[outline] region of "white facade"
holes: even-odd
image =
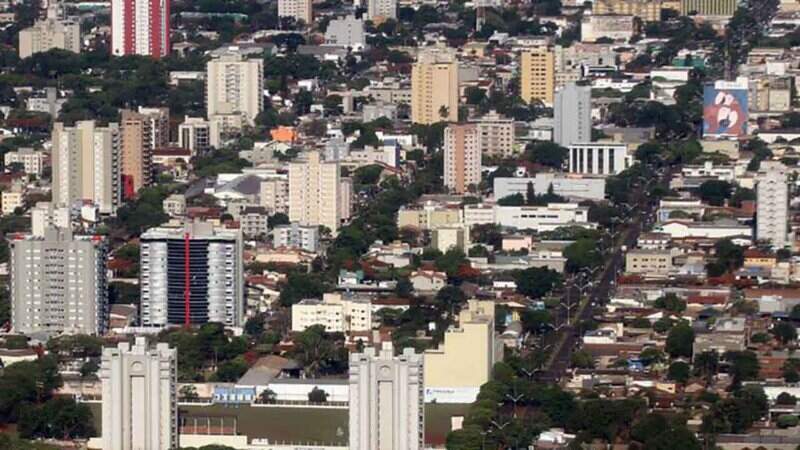
[[[263,110],[263,59],[244,59],[239,53],[229,52],[207,63],[206,94],[207,117],[211,121],[224,122],[220,129],[237,127],[235,121],[229,120],[221,120],[219,116],[223,117],[232,115],[241,117],[247,124],[254,125],[256,116]]]
[[[372,348],[368,348],[362,353],[355,353],[350,355],[349,424],[349,450],[421,450],[424,445],[424,428],[423,357],[410,348],[406,348],[401,355],[395,357],[391,342],[386,342],[378,353]]]
[[[297,223],[293,223],[288,225],[282,225],[276,226],[273,230],[273,246],[276,248],[297,248],[312,253],[316,253],[319,248],[319,229],[315,226],[302,226]]]
[[[377,18],[391,19],[395,19],[397,15],[397,0],[367,0],[367,17],[373,21]]]
[[[314,325],[323,325],[327,332],[340,332],[344,333],[355,332],[364,332],[372,330],[372,306],[369,299],[346,297],[338,293],[323,294],[323,300],[307,299],[292,305],[292,331],[301,332]]]
[[[32,27],[21,30],[19,34],[19,58],[26,58],[40,52],[45,52],[51,49],[62,49],[76,53],[80,53],[81,47],[80,22],[60,17],[60,6],[52,5],[48,10],[46,19],[36,21]]]
[[[291,17],[299,21],[301,20],[310,25],[312,22],[313,11],[312,0],[278,0],[278,17]]]
[[[533,177],[495,177],[493,183],[493,190],[495,199],[499,199],[516,194],[526,195],[531,182],[536,195],[546,194],[551,186],[554,193],[563,197],[592,200],[603,200],[605,196],[605,179],[601,177],[580,176],[540,172]]]
[[[588,222],[588,207],[583,207],[573,203],[552,203],[545,206],[510,206],[488,205],[465,205],[464,210],[464,223],[469,226],[494,223],[506,227],[521,229],[527,229],[539,231],[551,231],[560,227],[573,225],[578,226],[594,226]]]
[[[218,133],[212,133],[212,127],[210,122],[202,118],[185,117],[184,122],[179,125],[178,129],[179,143],[180,147],[190,150],[192,155],[203,154],[211,147],[217,147],[219,144],[219,137]]]
[[[672,239],[695,238],[721,239],[739,237],[752,237],[752,231],[751,227],[734,223],[720,223],[698,222],[671,220],[658,225],[655,231],[663,233],[669,234]]]
[[[7,169],[12,164],[18,163],[22,164],[25,174],[40,176],[44,165],[45,153],[41,151],[37,151],[31,148],[20,148],[17,150],[6,153],[4,157],[4,162]]]
[[[330,45],[334,45],[348,47],[355,49],[361,49],[365,47],[366,43],[366,35],[364,29],[364,21],[353,16],[347,16],[347,17],[331,20],[325,32],[325,44]]]
[[[298,222],[303,225],[317,226],[322,225],[330,229],[332,233],[336,233],[340,225],[342,208],[343,210],[339,162],[322,162],[318,152],[309,152],[305,161],[292,162],[289,166],[289,218],[291,222]]]
[[[591,142],[592,119],[591,86],[579,86],[574,83],[569,83],[555,93],[554,108],[554,132],[553,141],[559,145],[566,146],[576,143]]]
[[[572,173],[577,173],[603,175],[614,175],[618,174],[632,165],[631,157],[628,154],[626,144],[604,143],[574,143],[569,145],[568,164],[568,171]]]
[[[782,248],[788,245],[788,188],[786,167],[782,163],[775,161],[763,161],[757,176],[757,211],[756,220],[757,224],[756,237],[759,240],[769,241],[773,247]]]
[[[71,222],[70,211],[68,207],[57,207],[49,202],[39,202],[31,209],[32,233],[33,236],[43,237],[47,228],[53,226],[58,228],[65,229],[71,228]]]
[[[164,342],[149,348],[146,338],[138,336],[133,346],[126,342],[119,343],[117,348],[104,348],[100,372],[102,384],[102,448],[106,450],[169,450],[178,447],[177,374],[177,351]]]

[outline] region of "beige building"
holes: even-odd
[[[451,249],[458,249],[466,252],[471,244],[469,227],[460,225],[440,227],[433,230],[431,234],[432,238],[432,242],[431,246],[444,253]]]
[[[477,124],[451,124],[444,130],[444,184],[453,193],[461,194],[476,189],[481,180],[481,150]]]
[[[786,112],[791,110],[792,102],[792,79],[788,77],[783,78],[772,77],[768,78],[750,79],[749,84],[748,102],[750,111],[767,112]]]
[[[477,128],[481,156],[484,154],[493,156],[508,157],[514,153],[514,121],[499,114],[493,111],[478,119]]]
[[[52,201],[59,206],[71,206],[77,201],[88,200],[97,205],[102,214],[113,214],[120,204],[122,191],[120,181],[121,135],[118,123],[111,123],[106,127],[97,127],[94,121],[78,121],[74,127],[66,127],[60,122],[54,123],[52,137]]]
[[[121,111],[121,131],[122,139],[121,168],[124,197],[129,198],[136,194],[141,188],[150,185],[153,180],[152,160],[153,150],[167,146],[169,142],[169,110],[165,108],[144,108],[140,107],[138,112],[127,110]]]
[[[25,173],[29,175],[33,175],[40,176],[44,167],[45,155],[45,151],[38,151],[32,148],[21,147],[17,150],[8,152],[4,155],[4,163],[7,168],[13,164],[21,164]]]
[[[443,49],[422,51],[412,69],[412,89],[411,108],[412,122],[427,125],[442,121],[456,122],[458,118],[458,63],[453,52]]]
[[[23,183],[14,183],[10,189],[2,192],[0,199],[2,206],[2,215],[6,216],[14,213],[16,209],[24,206],[25,190]]]
[[[496,339],[494,328],[494,315],[495,305],[493,301],[484,301],[472,299],[459,315],[457,324],[452,326],[445,332],[443,342],[435,349],[427,350],[424,354],[426,401],[436,400],[443,403],[474,401],[481,386],[490,380],[492,369],[495,363],[502,360],[502,343]]]
[[[631,274],[642,275],[646,277],[667,277],[673,269],[673,253],[669,250],[654,250],[634,249],[627,252],[626,257],[626,272]]]
[[[372,327],[372,306],[369,298],[346,296],[340,293],[325,293],[322,300],[312,299],[306,299],[292,306],[292,331],[300,332],[314,325],[324,325],[327,332],[340,332],[345,333],[370,331]]]
[[[596,0],[592,6],[592,14],[603,15],[613,14],[620,15],[630,15],[638,17],[644,21],[656,22],[661,20],[661,11],[664,7],[662,0]]]
[[[549,106],[553,104],[555,89],[555,55],[552,49],[545,47],[539,47],[522,51],[521,55],[520,74],[520,86],[522,99],[528,103],[538,100]]]
[[[720,16],[733,16],[739,4],[739,0],[681,0],[680,9],[680,15]]]
[[[420,230],[430,230],[445,226],[461,223],[462,219],[461,209],[430,206],[427,205],[421,208],[411,208],[401,207],[398,213],[398,217],[397,222],[398,228],[408,227]]]
[[[340,197],[342,193],[340,174],[340,167],[338,162],[322,162],[319,153],[311,151],[306,154],[305,160],[293,162],[289,165],[289,199],[288,214],[291,222],[298,222],[302,225],[321,225],[327,227],[334,235],[340,226],[341,218],[342,201]]]
[[[278,0],[278,17],[291,17],[298,21],[302,20],[308,25],[312,24],[313,12],[312,0]]]
[[[288,179],[282,178],[273,178],[265,180],[260,183],[260,192],[259,197],[260,201],[260,205],[273,213],[279,213],[288,214],[289,202],[289,183]]]
[[[256,117],[263,109],[263,60],[259,58],[244,59],[241,54],[234,52],[229,52],[207,63],[206,91],[207,113],[208,121],[216,121],[220,130],[231,129],[242,125],[241,121],[253,126]]]
[[[24,29],[19,32],[19,58],[26,58],[38,52],[45,52],[51,49],[63,49],[76,53],[80,53],[81,48],[80,25],[77,21],[63,18],[60,11],[60,6],[56,4],[48,8],[46,19],[36,21],[32,27]]]
[[[596,42],[600,39],[610,39],[615,42],[627,42],[634,36],[636,27],[636,22],[633,15],[588,15],[581,18],[581,42]]]

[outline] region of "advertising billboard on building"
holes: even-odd
[[[743,137],[747,134],[748,111],[748,79],[741,77],[734,81],[718,81],[706,85],[704,89],[703,116],[703,136],[708,137]]]

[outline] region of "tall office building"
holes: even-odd
[[[40,332],[51,333],[99,335],[105,333],[108,322],[108,307],[106,273],[106,243],[101,236],[73,236],[70,228],[47,227],[42,237],[31,235],[10,240],[11,250],[10,269],[11,273],[12,327],[15,332],[28,334]]]
[[[553,141],[562,146],[568,146],[574,143],[584,143],[592,141],[591,98],[591,86],[579,86],[574,83],[569,83],[555,93],[554,112],[554,132]]]
[[[180,147],[186,149],[190,150],[192,155],[203,154],[211,148],[219,145],[218,138],[220,137],[212,134],[212,126],[210,122],[202,118],[195,118],[187,116],[178,128],[178,142]]]
[[[412,122],[427,125],[442,121],[458,122],[458,64],[454,54],[446,49],[430,49],[422,51],[412,69],[412,91],[411,108]]]
[[[681,0],[680,5],[680,15],[721,16],[733,16],[740,4],[740,0]]]
[[[166,450],[178,448],[177,373],[177,350],[169,348],[169,343],[160,343],[150,347],[145,337],[136,337],[133,345],[127,342],[118,343],[117,348],[104,348],[102,356],[100,374],[102,385],[102,448],[108,450],[137,450],[141,449]]]
[[[171,50],[170,43],[170,0],[111,0],[111,21],[112,37],[111,46],[112,54],[116,56],[131,55],[141,55],[159,58],[168,56]]]
[[[302,225],[325,226],[333,233],[337,232],[342,218],[341,213],[341,201],[342,189],[340,175],[340,167],[338,162],[322,162],[320,154],[313,151],[307,153],[305,160],[293,162],[289,165],[289,218],[291,222],[298,222]]]
[[[144,108],[140,107],[138,112],[127,110],[121,111],[121,132],[122,136],[121,167],[123,194],[125,198],[131,198],[143,187],[150,185],[153,180],[152,155],[154,149],[165,147],[169,144],[169,110],[165,108]]]
[[[219,121],[219,116],[238,116],[248,124],[253,125],[256,117],[263,109],[263,59],[244,59],[239,53],[226,53],[216,59],[207,62],[206,95],[207,114],[210,121],[215,120]],[[225,120],[222,122],[233,124],[233,122]]]
[[[397,13],[397,0],[367,0],[367,15],[368,19],[374,22],[377,19],[396,19]]]
[[[148,327],[161,327],[180,324],[189,325],[217,322],[232,327],[242,326],[244,319],[244,294],[242,240],[241,231],[216,228],[208,223],[197,222],[186,224],[183,228],[171,227],[152,228],[141,235],[140,253],[141,325]]]
[[[349,450],[420,450],[424,448],[424,430],[423,357],[410,348],[405,348],[402,354],[395,357],[391,342],[384,342],[380,352],[376,352],[374,348],[366,348],[363,353],[351,353],[349,363]]]
[[[528,103],[538,100],[549,106],[553,104],[554,100],[555,74],[555,54],[552,49],[545,47],[539,47],[522,51],[521,55],[520,76],[520,82],[521,96],[524,101]]]
[[[80,201],[90,201],[97,205],[102,214],[113,214],[120,204],[122,191],[120,171],[121,160],[121,134],[118,124],[112,122],[106,127],[97,127],[94,121],[78,121],[74,127],[66,127],[60,122],[54,124],[52,136],[52,201],[59,206],[70,206]]]
[[[775,248],[783,248],[788,245],[788,190],[787,169],[780,161],[763,161],[757,175],[757,192],[756,239],[769,242]]]
[[[278,0],[278,17],[291,17],[298,21],[302,20],[307,24],[312,24],[313,12],[312,0]]]
[[[445,129],[444,136],[444,184],[453,193],[461,194],[469,191],[470,186],[477,187],[481,179],[481,159],[480,142],[477,124],[451,124]]]
[[[47,10],[47,18],[43,20],[37,20],[32,27],[24,29],[19,32],[19,58],[26,58],[38,52],[45,52],[51,49],[61,49],[80,54],[81,46],[80,23],[77,21],[63,17],[60,4],[51,4]]]

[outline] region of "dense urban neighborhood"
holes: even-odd
[[[800,450],[800,95],[800,0],[175,0],[0,0],[0,450],[102,449],[107,450],[539,450]]]

